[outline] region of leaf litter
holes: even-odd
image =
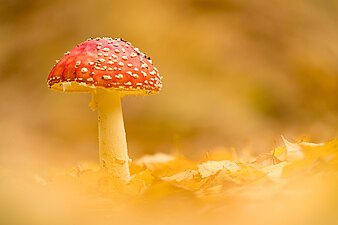
[[[158,194],[163,190],[163,196],[174,195],[180,192],[190,192],[190,196],[197,199],[205,198],[212,194],[222,201],[223,197],[243,196],[247,199],[257,199],[258,194],[262,199],[265,196],[279,195],[290,190],[280,188],[291,184],[294,179],[303,179],[312,176],[330,171],[336,173],[338,168],[337,163],[338,162],[337,153],[337,139],[326,143],[316,144],[303,142],[295,143],[288,142],[283,136],[284,146],[278,147],[270,153],[257,156],[253,161],[245,161],[233,158],[219,161],[215,159],[197,163],[181,155],[172,155],[163,153],[159,153],[152,155],[147,155],[137,160],[131,165],[132,179],[129,184],[122,183],[107,174],[96,166],[90,165],[83,168],[80,167],[68,174],[64,174],[58,177],[52,182],[61,183],[66,183],[73,180],[89,192],[97,194],[103,197],[112,198],[120,195],[129,196],[134,196],[151,195],[152,190]],[[237,190],[239,194],[234,194]],[[261,187],[262,191],[258,191]]]
[[[278,222],[286,222],[288,218],[293,218],[288,224],[299,224],[299,218],[319,217],[338,208],[338,139],[318,144],[306,142],[293,143],[283,138],[284,146],[278,147],[269,153],[248,157],[242,159],[232,152],[211,152],[205,161],[196,162],[181,155],[176,155],[161,153],[145,156],[134,161],[130,166],[132,178],[129,184],[125,184],[111,176],[94,163],[85,162],[76,167],[47,179],[42,176],[35,175],[36,184],[56,196],[69,196],[70,212],[76,208],[99,212],[103,219],[103,225],[106,217],[128,221],[132,224],[138,224],[134,217],[127,220],[123,216],[132,212],[144,216],[145,210],[147,215],[151,215],[152,221],[142,221],[148,224],[157,224],[155,221],[167,218],[168,221],[160,224],[170,224],[178,218],[187,218],[184,223],[205,224],[213,221],[216,225],[218,221],[245,224],[249,221],[253,224],[271,220],[277,225],[276,217],[286,218]],[[337,218],[330,218],[336,213],[332,213],[326,216],[327,222]],[[83,210],[79,215],[83,219]],[[203,214],[203,219],[196,219]]]

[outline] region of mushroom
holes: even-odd
[[[56,62],[48,77],[48,85],[52,90],[67,92],[89,92],[93,95],[90,105],[92,109],[98,109],[98,125],[100,165],[111,174],[124,182],[130,181],[129,164],[130,160],[128,156],[126,139],[121,104],[121,98],[126,95],[140,95],[157,94],[160,90],[162,86],[161,79],[157,69],[153,66],[152,61],[130,43],[119,38],[92,38],[78,45],[70,51],[66,52],[62,58]]]

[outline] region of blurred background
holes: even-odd
[[[89,109],[90,94],[81,93],[57,93],[48,89],[46,83],[47,76],[57,59],[77,44],[91,37],[120,37],[128,40],[151,58],[163,77],[163,90],[158,96],[138,97],[127,97],[123,99],[124,115],[130,154],[133,159],[147,153],[179,151],[190,157],[217,148],[249,149],[258,152],[267,151],[278,145],[282,134],[291,140],[307,137],[314,141],[325,141],[338,135],[338,2],[334,0],[285,1],[281,0],[264,1],[260,0],[130,0],[126,1],[100,0],[47,1],[41,0],[2,0],[0,6],[0,128],[0,164],[7,166],[47,166],[53,163],[72,165],[82,160],[98,160],[97,135],[97,114]]]

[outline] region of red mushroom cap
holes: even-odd
[[[90,89],[100,87],[120,91],[131,91],[138,94],[147,94],[159,92],[162,86],[161,79],[157,69],[152,65],[152,61],[130,43],[118,38],[114,39],[110,38],[97,38],[90,39],[78,45],[70,51],[65,54],[56,64],[51,71],[48,77],[48,86],[53,89],[67,91],[89,91]]]

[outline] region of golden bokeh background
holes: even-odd
[[[0,128],[0,164],[3,170],[22,169],[39,170],[72,166],[81,161],[96,161],[98,157],[97,134],[97,115],[88,108],[90,95],[82,93],[59,93],[48,90],[46,82],[48,74],[57,59],[74,46],[90,37],[120,37],[130,42],[151,58],[163,77],[163,90],[159,95],[144,97],[125,97],[123,101],[124,115],[130,154],[131,158],[136,158],[148,153],[161,152],[179,152],[191,158],[198,157],[213,149],[234,148],[240,151],[266,152],[281,144],[281,134],[292,140],[304,138],[322,142],[338,135],[338,2],[334,0],[285,1],[281,0],[132,0],[121,1],[113,0],[56,0],[52,1],[36,0],[2,0],[0,4]],[[29,208],[31,199],[28,193],[26,202]],[[20,188],[15,182],[6,186]]]
[[[303,1],[287,2],[280,0],[264,1],[202,0],[172,0],[168,1],[142,0],[117,1],[99,0],[52,1],[32,0],[28,1],[3,0],[0,7],[0,64],[1,132],[0,143],[2,163],[12,163],[9,157],[20,164],[51,160],[73,163],[85,159],[97,159],[97,135],[96,112],[91,112],[87,106],[90,98],[89,94],[75,93],[58,93],[47,90],[46,77],[57,59],[74,46],[90,37],[104,36],[124,38],[150,56],[164,78],[164,89],[158,96],[124,98],[123,105],[130,155],[134,157],[147,153],[173,150],[192,155],[196,152],[204,152],[216,147],[250,148],[256,151],[266,151],[280,142],[280,134],[292,139],[308,137],[315,141],[324,141],[337,135],[338,113],[338,5],[336,1]],[[24,154],[32,156],[30,160],[25,160]]]

